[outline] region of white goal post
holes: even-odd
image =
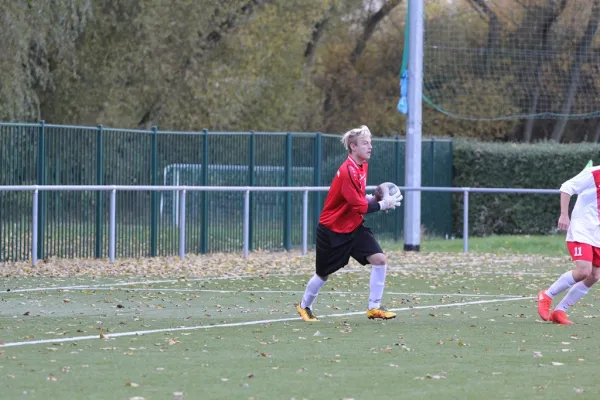
[[[163,170],[163,185],[176,187],[185,186],[203,186],[203,164],[196,164],[176,163],[167,165]],[[240,186],[248,184],[248,165],[236,165],[208,164],[209,181],[205,186],[214,186],[218,185],[229,186]],[[253,174],[257,182],[257,186],[286,186],[285,177],[285,167],[276,165],[254,165]],[[167,218],[169,210],[171,213],[170,218],[174,226],[179,225],[180,203],[180,190],[174,190],[170,193],[162,191],[160,199],[160,218]],[[314,178],[314,168],[293,166],[291,171],[295,185],[311,186]]]

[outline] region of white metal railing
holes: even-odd
[[[32,222],[32,264],[37,265],[38,225],[38,200],[40,191],[110,191],[109,232],[109,262],[113,264],[115,259],[116,227],[116,191],[176,191],[180,193],[179,200],[179,255],[181,259],[185,259],[185,219],[186,193],[190,191],[231,191],[244,192],[243,239],[243,256],[248,258],[249,250],[249,234],[250,192],[303,192],[302,241],[302,254],[306,254],[308,246],[308,192],[328,191],[330,187],[308,186],[282,187],[262,186],[139,186],[117,185],[28,185],[17,186],[0,186],[0,192],[7,191],[33,191]],[[463,252],[468,252],[468,226],[469,193],[488,193],[557,194],[561,192],[557,189],[489,188],[449,187],[398,187],[404,191],[462,192],[464,197],[463,208]],[[374,190],[377,186],[367,186],[367,190]]]

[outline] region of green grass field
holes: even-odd
[[[369,272],[355,263],[332,277],[323,289],[314,308],[321,321],[305,324],[295,313],[294,305],[300,298],[312,267],[310,257],[306,258],[306,267],[239,277],[155,277],[130,275],[50,277],[41,275],[5,277],[0,298],[0,398],[10,399],[456,399],[591,399],[600,396],[595,369],[600,360],[598,341],[599,293],[594,289],[568,313],[577,324],[563,327],[541,321],[537,315],[535,294],[571,267],[562,238],[495,238],[472,240],[471,254],[461,254],[462,240],[425,242],[421,254],[390,251],[385,303],[399,314],[393,321],[370,321],[365,317]]]
[[[550,256],[564,256],[568,254],[565,242],[565,235],[563,234],[543,236],[534,236],[528,235],[476,237],[469,238],[468,243],[468,248],[469,252],[482,253],[505,254],[534,254]],[[463,252],[463,242],[462,238],[459,239],[447,240],[435,238],[425,238],[421,245],[423,251],[448,252]],[[403,249],[398,245],[390,244],[386,249]]]

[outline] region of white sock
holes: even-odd
[[[559,277],[558,280],[553,283],[547,291],[546,289],[546,294],[551,298],[568,289],[572,287],[576,283],[573,277],[572,271],[568,271]]]
[[[311,308],[313,303],[317,297],[319,292],[322,287],[326,282],[320,278],[316,273],[309,281],[305,290],[301,304],[301,308],[307,308],[305,307]]]
[[[369,309],[378,308],[380,307],[381,301],[383,294],[385,282],[387,265],[372,265],[370,281]]]
[[[576,303],[587,294],[590,288],[586,286],[583,282],[578,282],[569,290],[565,296],[560,302],[554,310],[566,311],[570,307]]]

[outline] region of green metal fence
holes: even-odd
[[[338,167],[347,156],[337,136],[318,133],[230,132],[184,132],[133,130],[93,127],[40,124],[0,123],[0,185],[133,185],[328,186]],[[63,257],[101,258],[107,256],[108,238],[109,194],[100,192],[40,192],[38,214],[38,258]],[[178,254],[177,194],[171,191],[159,192],[120,192],[117,201],[117,257],[165,256]],[[191,253],[241,251],[242,245],[243,193],[189,192],[186,201],[186,250]],[[269,193],[251,194],[250,249],[291,249],[301,244],[302,193]],[[32,206],[31,192],[0,192],[0,260],[30,259]],[[404,184],[404,140],[374,138],[368,185],[394,180],[400,186]],[[422,147],[422,186],[452,186],[452,140],[424,139]],[[441,192],[422,192],[422,224],[428,234],[444,235],[452,232],[452,194]],[[367,215],[368,223],[381,238],[401,239],[403,212]],[[315,226],[325,197],[325,193],[310,193],[309,217]],[[309,229],[309,243],[314,243],[314,229]]]

